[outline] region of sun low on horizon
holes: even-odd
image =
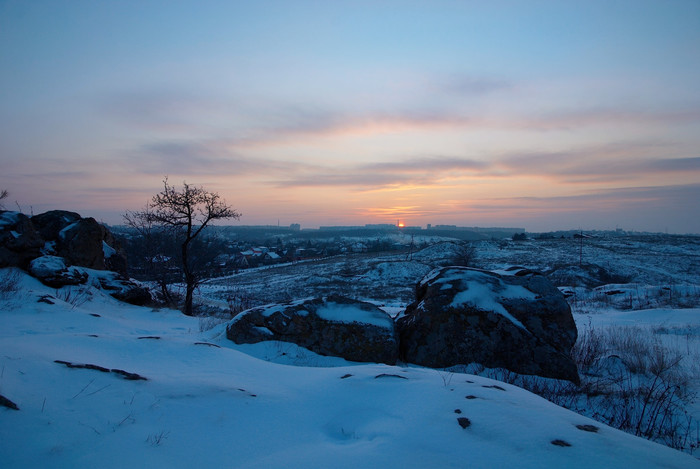
[[[93,2],[39,2],[0,1],[0,142],[0,189],[9,191],[4,208],[32,213],[63,208],[113,224],[121,224],[123,212],[140,209],[162,186],[163,179],[202,186],[216,192],[243,215],[238,224],[299,224],[303,227],[376,224],[522,227],[530,232],[577,228],[700,233],[700,3],[695,1],[525,2],[499,0],[492,2],[313,1]]]

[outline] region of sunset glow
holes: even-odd
[[[329,2],[268,0],[260,2],[49,2],[0,2],[0,68],[0,143],[0,188],[11,192],[5,208],[37,213],[64,208],[111,223],[120,223],[123,211],[140,208],[160,187],[165,176],[216,191],[243,214],[240,224],[358,225],[401,222],[409,226],[452,224],[466,226],[521,226],[531,231],[585,227],[700,233],[700,59],[700,3],[695,1],[489,2]]]

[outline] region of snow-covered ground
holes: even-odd
[[[631,467],[699,467],[694,457],[611,428],[557,406],[522,389],[480,377],[421,368],[352,363],[316,355],[288,344],[272,343],[238,347],[224,338],[223,324],[205,332],[202,321],[171,310],[154,310],[122,304],[96,290],[52,290],[21,273],[14,291],[0,293],[0,394],[18,405],[19,410],[0,408],[0,459],[6,468],[51,467],[258,467],[263,468],[360,467],[527,467],[608,468]],[[0,275],[14,275],[10,269],[2,269]],[[90,368],[66,366],[93,364]]]

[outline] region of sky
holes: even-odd
[[[700,234],[700,4],[697,0],[621,1],[324,1],[0,1],[0,188],[10,191],[4,207],[35,214],[54,209],[72,210],[110,224],[120,224],[124,211],[141,209],[162,187],[165,176],[174,185],[186,182],[218,193],[243,216],[235,224],[363,225],[367,223],[442,224],[521,227],[533,232],[561,229],[611,229]]]

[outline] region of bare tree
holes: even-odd
[[[476,258],[476,248],[470,243],[466,242],[462,242],[458,244],[452,260],[453,265],[459,266],[472,267]]]
[[[146,227],[156,226],[170,228],[177,234],[181,252],[181,261],[186,290],[184,314],[193,316],[193,294],[201,279],[194,270],[190,252],[193,242],[212,221],[220,219],[238,219],[241,215],[223,201],[217,193],[207,191],[201,187],[190,186],[185,181],[181,190],[169,185],[167,177],[163,180],[164,188],[161,192],[155,195],[144,211],[134,212],[129,212],[124,216],[128,224],[138,223]]]
[[[7,190],[3,190],[1,191],[0,192],[0,201],[1,201],[9,196],[9,192]],[[4,205],[0,202],[0,209],[4,209]]]
[[[148,278],[155,281],[159,286],[162,298],[167,306],[175,303],[168,286],[174,281],[171,269],[174,265],[172,243],[166,241],[172,238],[169,234],[170,229],[156,224],[151,214],[152,212],[151,205],[147,203],[142,211],[135,212],[127,211],[123,216],[126,225],[135,230],[139,236],[136,242],[132,242],[134,251],[143,256],[142,260],[144,271]]]

